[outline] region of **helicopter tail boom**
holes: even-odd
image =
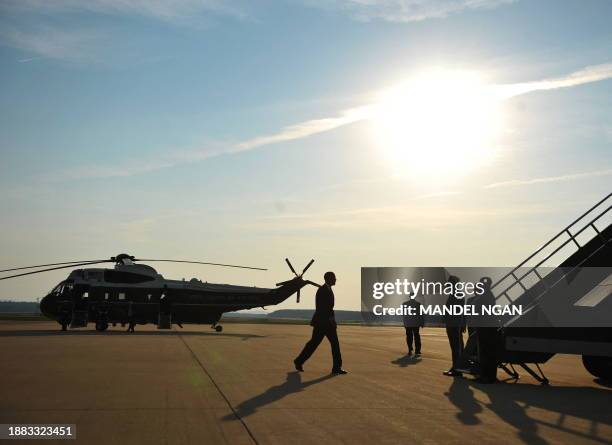
[[[306,286],[310,284],[316,287],[320,287],[320,285],[309,280],[304,280],[301,276],[297,276],[292,279],[276,284],[281,286],[271,291],[271,301],[269,304],[273,305],[278,304],[284,301],[293,295],[297,293],[298,295],[298,303],[299,301],[299,294],[301,289]]]

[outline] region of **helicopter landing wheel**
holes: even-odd
[[[66,323],[62,323],[61,326],[61,330],[63,331],[67,331],[67,325]]]
[[[215,331],[218,332],[222,332],[223,328],[224,327],[220,325],[216,325],[215,327]]]
[[[592,375],[601,379],[605,381],[612,382],[612,357],[600,356],[593,356],[583,355],[582,358],[583,364],[587,371]]]

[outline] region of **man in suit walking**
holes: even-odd
[[[318,289],[316,295],[316,308],[310,324],[313,328],[312,336],[294,362],[296,370],[303,372],[303,364],[311,357],[325,336],[329,340],[331,347],[333,360],[332,375],[348,374],[342,368],[342,361],[339,343],[337,333],[337,327],[333,311],[334,303],[334,295],[332,288],[336,282],[336,275],[332,272],[326,272],[324,275],[325,284]]]

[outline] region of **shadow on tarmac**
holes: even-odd
[[[255,413],[257,409],[281,399],[290,394],[300,392],[310,386],[324,381],[333,377],[331,374],[327,375],[305,382],[301,381],[301,373],[297,371],[288,372],[285,382],[279,385],[273,386],[266,390],[265,392],[243,402],[237,406],[235,412],[238,417],[243,418]],[[235,420],[234,413],[224,417],[224,420]]]
[[[449,389],[445,394],[458,409],[457,418],[466,425],[475,425],[481,423],[478,416],[485,408],[493,412],[501,419],[518,430],[518,439],[527,444],[543,445],[550,443],[538,435],[539,426],[557,429],[566,433],[574,434],[577,440],[589,440],[609,444],[609,438],[598,436],[598,424],[612,425],[612,412],[609,408],[612,394],[609,390],[590,387],[563,387],[505,383],[493,384],[480,384],[471,380],[460,378],[454,378]],[[555,421],[539,420],[528,416],[527,409],[542,409],[559,415]],[[579,431],[565,425],[565,417],[576,417],[590,422],[588,432]],[[490,403],[483,403],[475,399],[473,388],[487,394]]]
[[[231,337],[247,339],[254,338],[264,338],[267,336],[253,334],[227,333],[187,331],[137,331],[132,333],[128,333],[123,330],[114,330],[101,332],[89,330],[72,330],[63,332],[58,330],[10,330],[5,331],[0,331],[0,337],[34,337],[57,336],[124,336],[128,337],[141,336],[209,336],[214,337],[218,336],[225,337]]]
[[[393,364],[397,365],[401,367],[406,367],[410,365],[414,365],[420,363],[422,359],[420,358],[422,357],[417,357],[406,355],[404,355],[390,362]]]
[[[599,378],[595,378],[593,381],[597,384],[604,387],[608,388],[612,388],[612,381]]]

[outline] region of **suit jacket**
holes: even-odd
[[[464,315],[459,315],[445,314],[444,319],[446,327],[451,327],[462,328],[466,326],[466,321]],[[458,299],[452,294],[448,296],[445,306],[448,307],[455,305],[465,305],[465,298]]]
[[[410,299],[402,304],[413,308],[414,315],[405,314],[403,317],[403,323],[405,327],[411,327],[411,328],[424,326],[424,316],[420,313],[421,303],[415,299]]]
[[[335,325],[335,318],[333,309],[334,305],[334,295],[331,287],[324,283],[316,292],[316,308],[310,324],[312,326],[324,326],[328,324]]]

